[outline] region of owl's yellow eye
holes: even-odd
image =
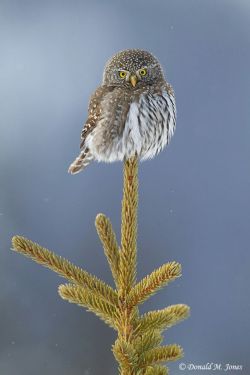
[[[125,78],[127,74],[125,71],[119,71],[119,77],[123,79],[125,79]]]
[[[139,70],[139,74],[142,76],[146,76],[147,74],[147,69],[144,68]]]

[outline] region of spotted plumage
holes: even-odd
[[[93,160],[108,162],[126,159],[136,154],[142,160],[154,157],[168,144],[174,132],[176,124],[176,113],[174,93],[172,87],[166,81],[160,64],[154,56],[146,51],[135,49],[120,52],[113,56],[107,63],[104,70],[102,85],[95,91],[90,100],[88,111],[88,117],[81,134],[80,154],[69,167],[69,172],[74,174],[79,172]]]

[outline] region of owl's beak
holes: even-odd
[[[134,87],[136,86],[138,80],[136,75],[131,75],[130,80],[131,85]]]

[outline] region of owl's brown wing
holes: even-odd
[[[69,167],[68,172],[72,174],[78,173],[82,170],[89,164],[93,157],[91,153],[85,143],[87,137],[93,130],[96,126],[100,117],[102,114],[101,103],[107,93],[109,93],[111,88],[104,86],[100,86],[94,93],[91,97],[88,110],[88,117],[86,122],[81,133],[80,153],[77,158],[73,161]]]
[[[87,137],[93,130],[95,128],[98,121],[102,114],[101,103],[103,99],[109,92],[113,90],[113,87],[109,87],[104,85],[99,87],[98,87],[94,93],[91,97],[89,104],[88,111],[88,117],[85,123],[81,133],[81,138],[80,149],[84,148],[86,139]]]
[[[98,148],[104,144],[108,147],[113,141],[113,139],[120,136],[124,128],[125,123],[131,100],[131,95],[129,91],[119,87],[102,85],[95,91],[90,100],[88,111],[88,117],[81,133],[80,154],[69,167],[69,172],[73,174],[78,173],[87,166],[94,157],[87,145],[87,140],[89,136],[100,123],[100,120],[104,120],[101,127],[102,129],[95,138],[95,147]]]

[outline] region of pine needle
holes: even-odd
[[[125,373],[132,374],[136,370],[138,362],[138,356],[132,344],[122,339],[117,339],[112,349],[113,352],[115,357],[119,363],[120,365],[121,371],[125,371]]]
[[[162,343],[163,339],[162,335],[161,335],[160,331],[155,329],[151,330],[148,329],[144,334],[139,336],[133,341],[136,352],[140,355],[153,348],[160,345]]]
[[[176,262],[171,262],[163,265],[141,280],[131,291],[128,297],[128,304],[132,307],[142,303],[155,293],[157,291],[168,284],[171,281],[181,276],[181,265]]]
[[[59,294],[61,297],[69,302],[77,304],[86,308],[90,311],[93,312],[113,328],[116,329],[115,321],[117,317],[116,308],[112,305],[108,303],[104,300],[99,295],[89,291],[89,290],[79,286],[72,284],[61,284],[58,289]]]
[[[165,362],[174,361],[181,358],[183,355],[183,350],[179,345],[173,344],[171,345],[163,346],[155,348],[152,349],[145,353],[141,358],[140,364],[142,367],[151,365],[155,364],[159,364]]]
[[[167,367],[163,366],[149,366],[146,368],[145,375],[168,375],[169,373]]]
[[[174,325],[187,318],[190,314],[190,310],[189,306],[182,304],[176,304],[178,305],[173,305],[161,310],[151,311],[141,316],[138,320],[139,332],[142,332],[150,330],[164,330]]]
[[[109,286],[95,276],[91,274],[77,266],[74,265],[63,257],[57,255],[53,252],[23,237],[19,236],[15,236],[12,240],[13,250],[26,256],[30,258],[36,262],[52,270],[70,281],[82,286],[86,287],[91,291],[98,294],[109,302],[116,306],[117,304],[117,293]]]
[[[98,234],[101,241],[103,245],[105,255],[106,255],[116,286],[119,287],[119,248],[114,231],[113,232],[112,224],[106,216],[102,214],[98,214],[95,223]]]
[[[119,295],[123,298],[127,295],[136,282],[137,249],[137,217],[138,195],[138,158],[133,158],[124,162],[124,183],[123,194],[122,209],[121,232],[121,243],[120,266],[120,290]]]

